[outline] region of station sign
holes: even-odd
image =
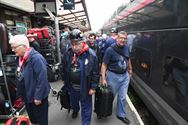
[[[48,16],[48,14],[44,9],[44,7],[46,7],[55,15],[57,15],[56,0],[34,0],[35,10],[35,15],[38,16]]]
[[[63,3],[64,10],[74,10],[75,8],[75,0],[64,0]]]

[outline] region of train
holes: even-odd
[[[134,38],[130,45],[131,55],[131,59],[133,67],[133,75],[131,79],[131,85],[138,94],[148,108],[161,125],[188,125],[188,1],[186,0],[133,0],[127,7],[111,20],[108,24],[103,26],[103,32],[108,31],[112,27],[116,27],[119,31],[123,30],[127,32],[128,36],[133,34]]]

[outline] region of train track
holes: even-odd
[[[130,99],[137,111],[141,118],[144,123],[144,125],[160,125],[158,121],[157,121],[153,115],[146,106],[138,95],[131,86],[129,86],[128,95]]]

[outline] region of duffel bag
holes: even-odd
[[[35,35],[38,37],[34,37],[40,39],[49,38],[50,36],[48,29],[49,28],[31,28],[33,29],[29,29],[27,33],[28,34]]]
[[[30,125],[29,118],[25,116],[20,116],[18,117],[13,117],[7,120],[8,121],[4,124],[7,125]]]

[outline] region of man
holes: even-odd
[[[127,44],[131,53],[132,50],[133,44],[133,42],[136,36],[135,34],[128,34],[127,37]]]
[[[107,51],[105,50],[113,44],[116,43],[117,34],[118,32],[116,28],[112,28],[110,32],[111,32],[111,36],[107,38],[104,48],[104,51]]]
[[[12,37],[11,38],[9,42],[11,45],[12,51],[18,56],[17,63],[16,77],[17,85],[17,95],[22,96],[24,100],[26,107],[27,112],[29,116],[31,123],[35,125],[35,124],[44,125],[48,125],[48,97],[50,90],[50,86],[48,82],[47,75],[47,69],[46,65],[47,63],[43,56],[38,52],[29,46],[29,42],[26,36],[24,35],[16,35]]]
[[[34,37],[30,36],[30,34],[27,35],[27,36],[30,43],[30,46],[34,48],[34,49],[40,53],[41,52],[41,48],[39,42],[37,40],[36,41]]]
[[[106,86],[109,85],[112,89],[114,95],[114,97],[116,93],[118,93],[117,102],[117,118],[124,122],[124,123],[129,124],[130,122],[128,118],[127,120],[126,113],[126,96],[130,80],[130,76],[132,75],[132,68],[131,61],[129,57],[129,49],[127,45],[126,44],[127,35],[126,32],[122,31],[118,33],[117,42],[107,49],[103,58],[103,61],[101,69],[102,79],[102,84]]]
[[[102,40],[100,41],[98,47],[99,45],[99,63],[102,64],[102,60],[104,55],[105,49],[104,48],[106,43],[107,37],[107,35],[106,34],[102,34]]]
[[[87,44],[88,44],[89,48],[93,49],[96,53],[97,55],[99,50],[97,43],[98,44],[96,41],[96,35],[94,33],[90,33],[92,34],[89,34]]]
[[[95,53],[92,49],[90,49],[86,43],[87,42],[83,42],[81,31],[77,29],[75,29],[71,32],[70,36],[71,48],[68,49],[65,55],[63,61],[64,77],[64,82],[70,92],[70,96],[71,104],[73,110],[72,117],[73,119],[76,118],[80,109],[79,102],[79,100],[81,105],[82,111],[81,109],[82,121],[82,125],[89,125],[90,123],[92,111],[92,96],[95,92],[95,88],[96,88],[99,82],[99,69],[97,57]]]

